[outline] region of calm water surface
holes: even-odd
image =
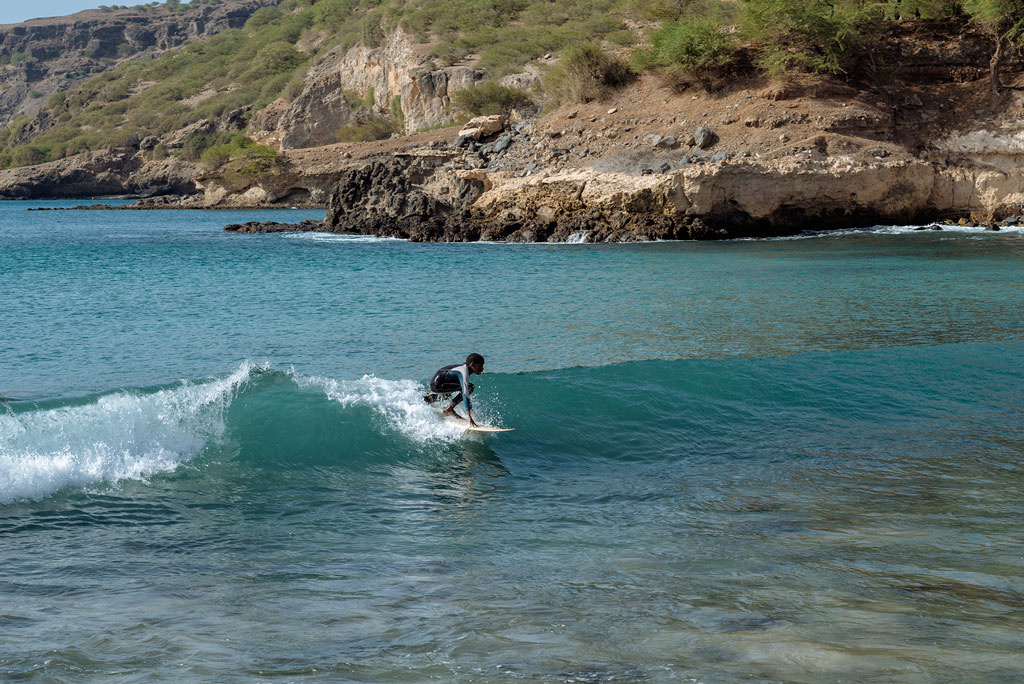
[[[1019,682],[1024,678],[1024,422],[1020,359],[1024,351],[1024,234],[876,229],[766,241],[624,245],[427,245],[339,235],[233,235],[220,230],[226,222],[320,218],[318,212],[26,212],[52,203],[0,202],[0,565],[0,680],[24,682],[704,682],[864,683]],[[419,398],[430,373],[470,351],[489,358],[475,397],[478,417],[517,429],[494,437],[465,437]]]

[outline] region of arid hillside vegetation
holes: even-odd
[[[124,147],[138,149],[142,141],[180,130],[203,119],[246,117],[276,100],[289,101],[301,94],[307,70],[328,50],[378,45],[397,26],[419,41],[424,56],[438,66],[469,65],[484,73],[474,93],[454,97],[452,106],[468,113],[486,113],[529,101],[541,106],[592,100],[631,81],[639,71],[655,72],[679,87],[698,85],[710,93],[739,75],[764,74],[781,80],[803,73],[821,73],[881,91],[901,66],[892,42],[907,33],[890,29],[910,23],[931,27],[937,38],[953,40],[965,30],[990,36],[991,46],[988,76],[994,94],[1001,90],[1000,69],[1021,39],[1024,0],[738,0],[419,0],[286,0],[282,4],[257,10],[242,26],[158,55],[139,55],[74,88],[54,94],[36,117],[21,117],[0,131],[0,168],[37,164],[89,151]],[[191,160],[225,156],[225,145],[251,149],[234,134],[203,130],[190,134],[174,149],[150,145],[152,156],[173,155]],[[497,82],[539,59],[545,72],[539,86],[526,92]],[[365,129],[340,135],[388,136],[396,130],[384,112]],[[0,62],[23,60],[26,56],[5,54],[0,45]],[[345,93],[355,102],[366,93]],[[962,78],[980,78],[986,74],[965,73]]]

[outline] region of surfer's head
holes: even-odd
[[[479,374],[483,372],[485,360],[480,354],[472,353],[466,357],[466,364],[470,371],[473,373]]]

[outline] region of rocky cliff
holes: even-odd
[[[144,54],[156,54],[191,41],[201,40],[224,30],[243,26],[248,18],[261,7],[281,4],[282,0],[227,0],[221,4],[202,5],[173,12],[161,6],[144,9],[89,10],[68,16],[36,19],[14,25],[0,25],[0,62],[0,126],[5,125],[19,114],[36,115],[53,93],[70,89],[128,59]]]
[[[903,52],[886,57],[899,63],[908,80],[891,79],[884,87],[814,75],[779,83],[755,76],[734,80],[720,91],[682,90],[649,74],[600,102],[569,106],[513,123],[486,121],[462,130],[447,128],[365,144],[316,144],[334,139],[337,129],[369,113],[399,113],[409,130],[447,122],[450,93],[473,84],[479,75],[470,68],[433,69],[407,37],[396,31],[381,48],[329,52],[309,70],[301,95],[293,102],[278,101],[249,119],[249,134],[282,145],[285,157],[274,172],[246,178],[150,158],[156,142],[173,151],[192,128],[129,149],[0,173],[0,195],[27,197],[193,191],[177,207],[329,206],[325,230],[397,236],[415,240],[604,241],[753,236],[882,223],[1004,219],[1024,214],[1024,101],[1011,89],[1003,97],[992,97],[985,77],[986,39],[966,29],[941,50],[910,21],[894,42]],[[238,110],[217,121],[200,121],[203,131],[242,129],[249,112]],[[1020,61],[1012,61],[1003,72],[1009,86],[1024,85]]]
[[[484,75],[476,69],[462,66],[434,68],[422,49],[405,33],[398,28],[389,34],[380,48],[354,47],[346,51],[336,48],[325,53],[307,73],[301,94],[291,103],[279,100],[254,116],[251,128],[254,137],[265,144],[277,144],[284,150],[320,146],[338,142],[338,129],[363,122],[373,116],[392,117],[404,133],[411,133],[452,122],[450,99],[452,93],[471,86]]]

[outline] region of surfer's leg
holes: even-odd
[[[462,418],[454,411],[454,407],[459,404],[462,400],[462,395],[463,394],[459,393],[448,406],[443,412],[443,415],[459,418]]]

